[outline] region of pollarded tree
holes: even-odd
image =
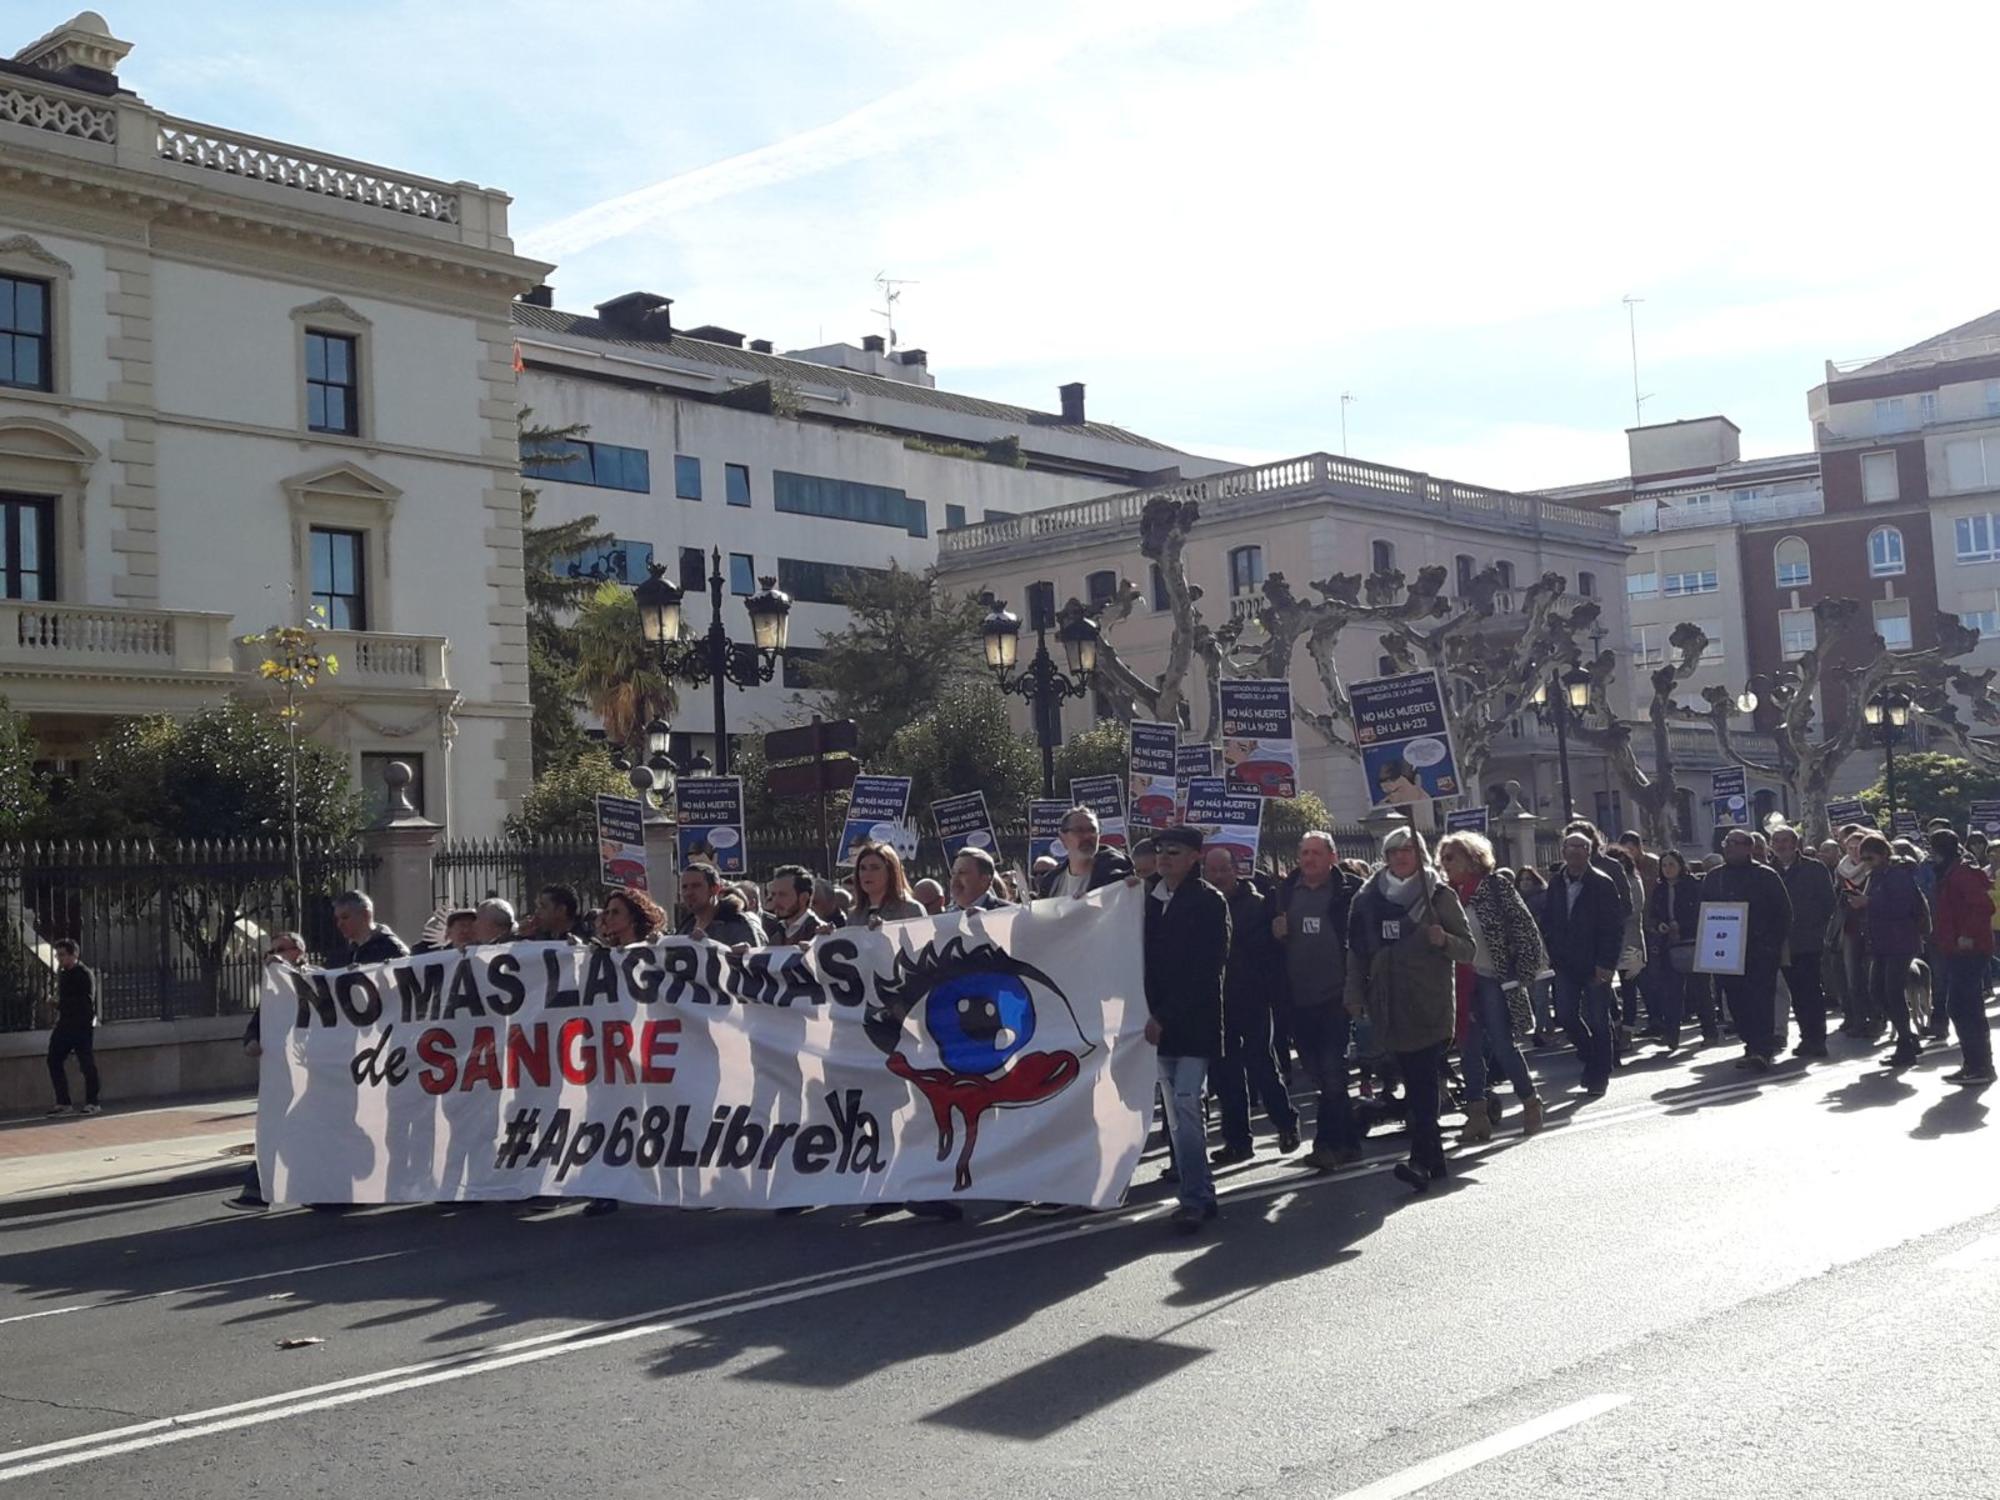
[[[1669,725],[1685,715],[1674,695],[1697,670],[1710,641],[1698,625],[1683,621],[1669,637],[1675,659],[1655,670],[1648,679],[1651,693],[1644,725],[1623,719],[1610,711],[1609,692],[1616,675],[1616,653],[1605,650],[1585,666],[1590,678],[1590,704],[1581,717],[1568,728],[1569,736],[1606,754],[1611,769],[1640,813],[1640,826],[1654,847],[1668,847],[1679,840],[1673,811],[1679,785]],[[1649,774],[1640,763],[1633,744],[1635,729],[1649,728],[1654,744],[1654,770]]]

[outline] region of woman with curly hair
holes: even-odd
[[[1499,1095],[1490,1078],[1489,1053],[1512,1084],[1523,1111],[1523,1135],[1534,1135],[1543,1125],[1543,1105],[1515,1037],[1514,999],[1526,1013],[1529,991],[1547,959],[1534,916],[1512,885],[1494,876],[1495,859],[1490,841],[1475,832],[1449,833],[1439,844],[1439,858],[1447,879],[1464,906],[1474,940],[1473,960],[1456,965],[1462,1000],[1459,1042],[1466,1091],[1466,1115],[1459,1145],[1487,1141],[1500,1114]]]
[[[666,928],[665,911],[642,889],[619,887],[609,893],[599,914],[596,927],[596,939],[605,946],[620,947],[648,941]]]

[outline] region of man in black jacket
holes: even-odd
[[[409,948],[391,928],[376,922],[371,898],[361,891],[349,890],[337,896],[333,903],[335,924],[341,939],[326,956],[326,968],[344,968],[356,965],[386,962],[409,954]]]
[[[1146,1003],[1150,1014],[1145,1037],[1159,1049],[1159,1080],[1167,1101],[1168,1132],[1179,1181],[1179,1204],[1172,1221],[1179,1232],[1192,1233],[1218,1212],[1206,1150],[1201,1090],[1209,1065],[1221,1052],[1224,974],[1231,938],[1229,907],[1221,895],[1195,872],[1203,840],[1199,830],[1178,826],[1157,835],[1158,874],[1147,888],[1144,937]]]
[[[77,1059],[85,1090],[85,1102],[75,1108],[75,1114],[99,1114],[100,1079],[94,1058],[94,1032],[97,1021],[94,972],[80,962],[78,944],[65,938],[53,945],[57,966],[56,985],[56,1011],[46,1059],[56,1101],[51,1116],[71,1112],[71,1101],[64,1062],[72,1053]]]
[[[1059,829],[1068,859],[1043,876],[1037,885],[1036,896],[1044,899],[1058,895],[1080,896],[1133,875],[1133,865],[1115,850],[1101,845],[1098,818],[1088,807],[1074,807],[1064,815]]]
[[[1579,1054],[1583,1070],[1583,1088],[1591,1098],[1605,1094],[1614,1060],[1611,982],[1622,946],[1626,910],[1616,885],[1593,861],[1593,840],[1587,832],[1571,831],[1562,840],[1562,861],[1552,876],[1542,918],[1543,935],[1554,976],[1554,995],[1557,1017]]]
[[[1767,1072],[1777,1047],[1776,981],[1792,926],[1792,906],[1786,883],[1774,869],[1755,861],[1756,838],[1748,829],[1734,829],[1725,837],[1722,850],[1724,865],[1704,877],[1703,902],[1742,902],[1749,908],[1744,935],[1744,973],[1717,976],[1717,985],[1727,1002],[1746,1051],[1736,1066],[1757,1073]]]
[[[1222,894],[1230,911],[1231,945],[1225,973],[1223,1046],[1211,1076],[1220,1107],[1223,1147],[1212,1156],[1216,1166],[1250,1161],[1254,1154],[1249,1098],[1253,1090],[1277,1133],[1280,1154],[1288,1154],[1299,1147],[1299,1116],[1277,1071],[1273,1042],[1273,1008],[1283,991],[1282,952],[1271,932],[1273,908],[1270,898],[1250,876],[1239,876],[1232,850],[1212,845],[1203,853],[1202,877]]]
[[[1318,1089],[1314,1142],[1306,1163],[1323,1172],[1359,1161],[1363,1131],[1355,1115],[1349,1091],[1350,1070],[1347,1055],[1352,1027],[1344,1002],[1350,906],[1360,882],[1337,866],[1337,849],[1329,832],[1311,831],[1300,837],[1294,869],[1282,881],[1274,899],[1270,931],[1278,944],[1289,1032],[1300,1059]]]
[[[1821,977],[1822,952],[1837,904],[1832,874],[1824,863],[1803,847],[1797,830],[1781,826],[1770,834],[1773,865],[1786,887],[1792,909],[1787,958],[1783,971],[1801,1037],[1793,1055],[1803,1058],[1827,1058],[1826,1008]]]

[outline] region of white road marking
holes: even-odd
[[[1400,1500],[1436,1483],[1627,1404],[1632,1399],[1629,1393],[1609,1393],[1594,1395],[1484,1439],[1437,1456],[1338,1497],[1338,1500]]]
[[[942,1255],[928,1249],[872,1262],[865,1268],[839,1268],[697,1300],[624,1319],[586,1323],[495,1345],[195,1412],[166,1417],[0,1453],[0,1482],[312,1413],[694,1326],[702,1323],[865,1287],[915,1271],[935,1270],[1083,1238],[1165,1216],[1172,1204],[1162,1202],[1099,1214],[1075,1223],[1024,1229],[986,1237],[979,1245]],[[1768,1082],[1732,1082],[1665,1101],[1653,1100],[1567,1122],[1548,1134],[1553,1139],[1621,1124],[1639,1116],[1660,1114],[1693,1101],[1714,1101],[1767,1087]],[[1394,1158],[1375,1158],[1338,1171],[1225,1190],[1219,1196],[1231,1202],[1253,1201],[1391,1172]]]
[[[1957,1271],[1969,1270],[1986,1266],[2000,1260],[2000,1233],[1987,1235],[1933,1262],[1933,1269]]]
[[[135,1303],[216,1290],[233,1286],[306,1274],[311,1272],[390,1260],[414,1254],[414,1250],[398,1250],[334,1261],[295,1267],[147,1293],[137,1293],[98,1302],[50,1309],[0,1318],[0,1326],[69,1313],[127,1306]]]

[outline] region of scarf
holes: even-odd
[[[1421,867],[1408,878],[1396,878],[1385,866],[1375,877],[1379,891],[1388,900],[1408,910],[1422,894],[1424,872]]]

